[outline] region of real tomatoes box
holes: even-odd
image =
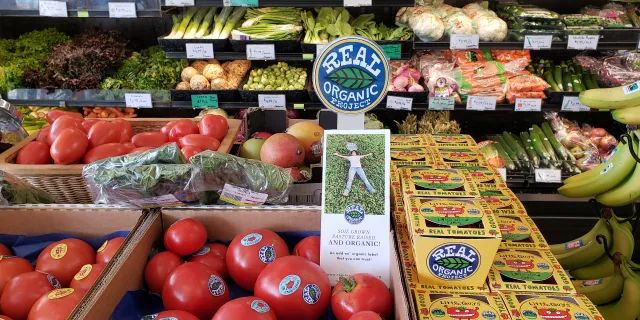
[[[250,229],[259,228],[265,228],[284,236],[284,234],[317,234],[320,229],[321,211],[316,207],[269,207],[247,208],[216,206],[204,208],[165,208],[150,215],[137,231],[130,247],[132,254],[138,257],[144,257],[144,261],[137,261],[121,266],[120,270],[113,270],[114,273],[125,276],[116,281],[104,284],[101,292],[95,295],[95,299],[91,301],[93,307],[82,314],[80,319],[100,320],[115,316],[111,311],[99,307],[106,302],[111,305],[120,303],[123,296],[130,297],[141,294],[139,292],[126,292],[123,282],[129,281],[136,282],[144,281],[144,270],[149,253],[158,249],[163,241],[163,236],[168,227],[179,220],[186,218],[192,218],[197,220],[205,226],[209,241],[229,242],[237,235]],[[391,246],[392,250],[391,272],[392,286],[391,290],[394,300],[395,319],[409,319],[408,302],[403,289],[401,272],[399,268],[395,246]],[[132,303],[124,301],[115,310],[119,313],[121,305]],[[145,291],[142,295],[146,298],[152,296]],[[118,319],[134,319],[135,317],[118,317]],[[237,284],[228,283],[230,289]],[[139,319],[147,314],[137,314]],[[391,241],[395,241],[390,233]]]
[[[99,274],[93,286],[87,292],[84,298],[76,308],[76,312],[89,308],[86,302],[92,294],[101,283],[110,281],[110,271],[118,268],[122,261],[128,260],[126,250],[136,228],[144,219],[144,214],[142,210],[113,207],[88,205],[26,205],[0,208],[0,242],[11,249],[13,254],[26,259],[34,265],[40,253],[48,246],[57,241],[69,238],[76,238],[84,241],[98,252],[103,251],[106,243],[116,237],[125,237],[124,242],[119,247],[110,261]],[[62,244],[58,244],[50,250],[53,259],[61,259],[65,256],[74,254],[72,247]],[[127,290],[132,290],[140,287],[143,283],[129,281],[124,284]],[[79,276],[81,270],[85,270],[87,274],[95,270],[86,265],[77,271],[76,280],[82,280]],[[116,305],[107,303],[100,306],[105,310],[113,309]],[[56,281],[51,285],[65,287]]]

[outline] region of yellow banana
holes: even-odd
[[[623,290],[624,278],[621,272],[619,263],[616,267],[615,274],[609,277],[593,280],[571,280],[577,292],[586,296],[593,303],[597,305],[605,304],[613,301],[619,298]]]
[[[573,198],[587,197],[597,195],[610,190],[624,180],[631,172],[635,167],[636,162],[631,155],[628,144],[624,144],[604,169],[600,171],[598,175],[592,178],[572,183],[568,183],[559,188],[558,192],[562,195]],[[637,140],[631,139],[633,144],[637,146]]]
[[[626,124],[636,125],[640,125],[640,106],[631,107],[622,109],[614,110],[612,114],[613,119],[621,123]]]
[[[605,255],[605,250],[604,246],[596,241],[596,233],[590,241],[581,247],[570,251],[566,253],[560,254],[555,256],[563,268],[572,270],[590,265]],[[611,246],[612,240],[612,233],[607,229],[605,223],[605,227],[601,229],[599,234],[602,234],[607,240],[607,244]]]
[[[628,267],[627,263],[621,263],[621,269],[624,280],[624,285],[621,297],[619,301],[612,305],[607,305],[602,307],[598,306],[598,310],[605,319],[618,320],[635,320],[640,314],[640,283],[634,276],[633,272]]]
[[[605,255],[588,266],[570,270],[570,274],[576,279],[581,280],[588,280],[605,278],[613,275],[615,270],[613,262]],[[631,257],[634,249],[634,241],[633,236],[630,231],[623,227],[614,219],[610,219],[609,222],[612,228],[613,245],[609,252],[614,253],[618,252],[625,257]]]
[[[550,245],[549,247],[552,253],[557,256],[566,253],[573,251],[585,246],[590,243],[594,241],[596,236],[605,232],[611,233],[608,229],[606,219],[599,219],[593,228],[587,233],[581,237],[564,243]]]
[[[640,81],[632,84],[613,88],[592,89],[583,91],[579,94],[579,100],[587,107],[601,109],[619,109],[632,107],[640,105]]]
[[[636,163],[633,172],[619,184],[613,188],[595,197],[596,201],[610,207],[620,207],[631,203],[640,197],[640,165]],[[640,146],[636,143],[635,151],[639,150]]]

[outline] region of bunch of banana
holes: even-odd
[[[629,320],[633,320],[640,316],[640,277],[632,269],[632,265],[628,258],[622,256],[622,262],[616,265],[617,271],[614,277],[618,277],[609,282],[609,288],[602,287],[598,285],[600,293],[594,294],[591,292],[585,295],[591,299],[590,295],[597,299],[613,301],[619,297],[619,300],[607,304],[601,303],[597,306],[598,311],[603,315],[604,319]],[[622,279],[622,286],[619,285]],[[617,260],[619,258],[613,257]]]
[[[618,87],[602,89],[593,89],[584,91],[579,94],[579,100],[587,107],[599,109],[614,109],[612,116],[617,121],[626,124],[640,124],[640,81],[631,84]]]
[[[613,155],[608,160],[588,171],[568,178],[564,180],[564,185],[557,190],[562,195],[573,198],[586,197],[594,196],[598,202],[610,207],[617,207],[626,205],[633,202],[640,197],[640,167],[631,154],[630,145],[631,143],[635,151],[640,147],[638,137],[639,132],[634,132],[631,136],[630,143],[620,143],[614,151]]]

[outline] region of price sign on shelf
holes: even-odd
[[[541,99],[523,98],[517,98],[515,104],[515,111],[541,111],[541,107],[542,101]]]
[[[153,108],[151,94],[141,93],[125,93],[125,102],[127,107],[136,108]]]
[[[343,5],[345,7],[359,7],[372,6],[372,0],[344,0]]]
[[[259,94],[258,97],[258,103],[260,108],[285,108],[286,106],[286,96],[284,95],[273,95]]]
[[[568,35],[568,42],[567,49],[586,50],[596,50],[598,45],[600,35]]]
[[[539,168],[534,170],[535,176],[535,182],[542,183],[562,183],[561,170],[557,169],[543,169]]]
[[[524,45],[524,49],[540,50],[541,49],[549,49],[551,48],[553,36],[549,35],[525,35]]]
[[[67,7],[67,3],[63,1],[47,1],[41,0],[43,1],[39,1],[39,16],[58,17],[68,17]]]
[[[192,107],[195,108],[206,108],[210,107],[217,108],[219,107],[218,102],[218,98],[217,94],[208,94],[206,95],[192,95],[191,97],[192,103]]]
[[[387,55],[389,59],[400,59],[401,57],[401,45],[399,44],[390,44],[386,45],[381,46],[383,50]]]
[[[166,0],[165,2],[166,6],[193,6],[195,5],[194,0]]]
[[[109,18],[137,18],[136,11],[136,3],[132,2],[108,2],[109,12]]]
[[[491,111],[495,110],[496,106],[496,97],[492,96],[468,96],[466,108],[467,110],[482,111]]]
[[[411,111],[412,107],[413,98],[409,98],[394,96],[389,96],[388,94],[387,99],[387,108],[399,110],[407,110]]]
[[[431,110],[454,110],[455,101],[454,97],[430,97],[429,100],[428,109]]]
[[[258,7],[259,5],[259,1],[257,0],[223,0],[223,6],[227,7],[231,6],[252,7]]]
[[[273,44],[266,44],[264,45],[247,45],[246,48],[247,60],[275,60],[276,56],[275,53],[275,49]]]
[[[214,58],[214,51],[212,43],[185,43],[187,58],[190,59],[210,59]]]
[[[450,49],[455,50],[479,49],[479,35],[469,34],[452,34],[450,37]]]
[[[577,112],[586,111],[590,111],[590,108],[581,103],[578,97],[576,96],[564,96],[563,99],[561,107],[561,111],[568,111]]]

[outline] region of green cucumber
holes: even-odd
[[[553,77],[556,83],[560,90],[558,91],[565,91],[563,83],[562,70],[562,68],[558,65],[556,65],[553,70]]]
[[[532,163],[534,168],[539,168],[540,166],[540,158],[536,152],[535,151],[528,133],[526,132],[521,132],[520,135],[520,139],[523,143],[525,147],[525,151],[526,151]]]
[[[546,71],[543,75],[544,78],[551,87],[551,90],[556,92],[561,91],[558,85],[555,81],[551,72],[550,71]]]

